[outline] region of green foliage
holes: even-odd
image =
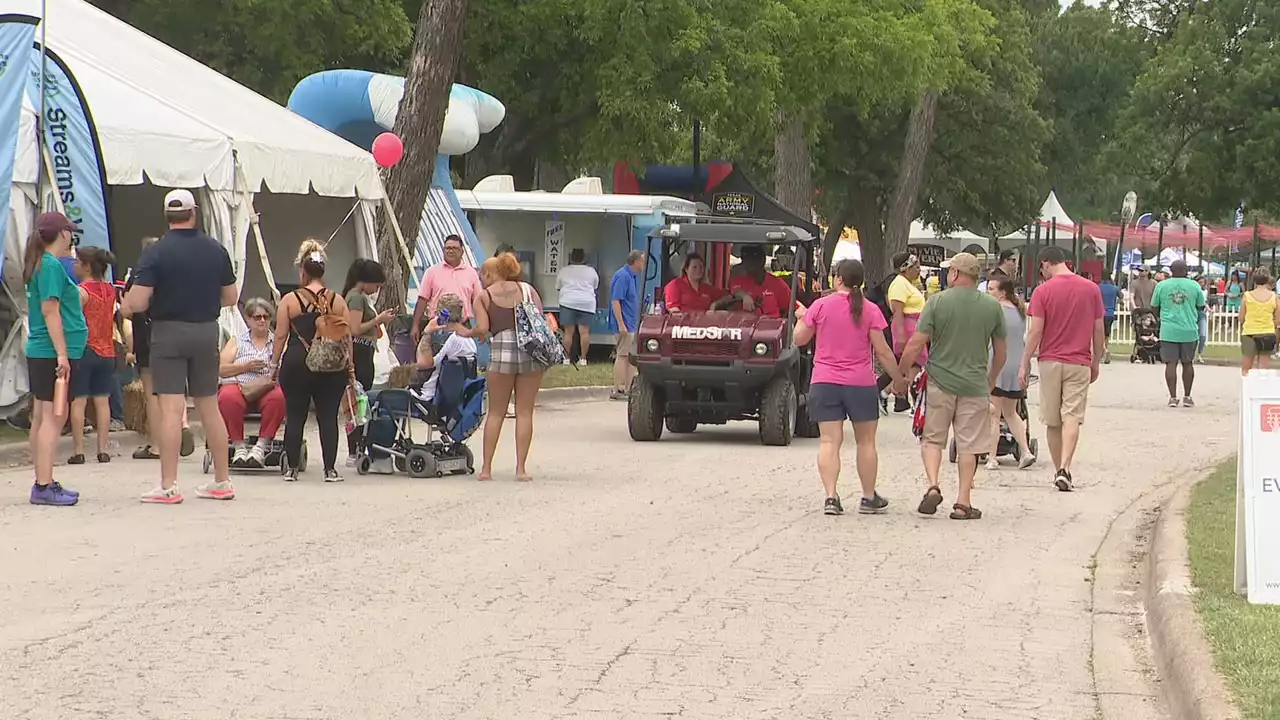
[[[1138,78],[1130,102],[1120,118],[1120,141],[1116,150],[1136,173],[1150,181],[1152,202],[1143,204],[1203,216],[1226,216],[1243,201],[1248,208],[1272,212],[1280,211],[1280,84],[1280,54],[1275,47],[1280,24],[1280,8],[1274,3],[1257,3],[1246,0],[1219,0],[1155,6],[1166,11],[1147,17],[1145,29],[1157,44],[1154,55]]]
[[[96,5],[243,84],[283,104],[298,81],[311,73],[331,68],[354,67],[380,71],[395,71],[402,67],[404,56],[412,39],[413,26],[399,0],[202,0],[183,4],[180,10],[169,0],[93,0]]]
[[[1048,176],[1068,210],[1076,217],[1106,219],[1119,211],[1124,193],[1138,188],[1141,183],[1107,152],[1115,139],[1115,126],[1149,53],[1142,31],[1118,20],[1114,12],[1078,2],[1063,13],[1038,24],[1036,32],[1035,57],[1045,80],[1040,104],[1053,125],[1053,136],[1043,152]]]

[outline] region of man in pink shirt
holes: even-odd
[[[1028,330],[1020,375],[1025,388],[1032,357],[1038,353],[1040,375],[1041,417],[1046,426],[1051,455],[1056,467],[1054,483],[1059,491],[1070,492],[1073,487],[1071,467],[1085,415],[1089,385],[1097,379],[1104,350],[1104,306],[1099,286],[1075,274],[1067,265],[1066,252],[1060,248],[1051,246],[1041,250],[1038,257],[1040,273],[1044,281],[1033,290],[1030,303]]]
[[[448,235],[443,242],[444,261],[427,269],[419,290],[419,301],[415,303],[411,335],[415,346],[419,343],[425,315],[429,311],[434,317],[439,298],[446,294],[455,294],[463,300],[464,324],[473,318],[473,301],[483,289],[477,271],[464,263],[463,241],[458,235]]]

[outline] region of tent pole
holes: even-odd
[[[253,204],[252,196],[248,195],[246,199],[250,213],[250,227],[255,239],[261,264],[274,301],[278,305],[281,298],[269,260],[263,236],[260,229],[260,217]]]
[[[38,145],[44,155],[45,141],[44,129],[46,106],[46,90],[45,86],[47,75],[47,0],[41,0],[40,40],[41,52],[41,62],[39,84],[39,107],[35,126]],[[43,206],[43,184],[45,180],[46,172],[51,182],[53,178],[51,165],[48,169],[42,163],[38,168],[36,190],[41,206]]]
[[[409,250],[388,196],[384,193],[382,200],[382,205],[387,215],[396,238],[410,279],[414,278],[413,259],[413,255]],[[408,289],[408,283],[406,283],[406,293]]]
[[[52,157],[47,146],[41,141],[39,145],[41,150],[42,160],[41,166],[50,179],[54,178],[54,172],[53,168]],[[60,193],[53,191],[54,205],[54,210],[65,214],[65,207]],[[44,199],[41,186],[37,184],[37,201],[41,209],[41,212],[45,211]]]

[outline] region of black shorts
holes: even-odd
[[[810,420],[816,422],[842,422],[846,419],[855,423],[867,422],[878,420],[880,396],[877,386],[856,386],[827,383],[813,383],[809,390],[807,410]]]
[[[1198,348],[1198,341],[1184,342],[1175,342],[1161,341],[1160,353],[1161,359],[1164,363],[1171,363],[1180,362],[1185,364],[1193,362]]]
[[[992,389],[991,396],[996,397],[1017,400],[1022,400],[1026,398],[1026,390],[1007,390],[997,387]]]
[[[34,358],[28,357],[27,359],[30,391],[38,401],[53,402],[57,373],[57,360],[53,358]],[[74,376],[74,368],[71,376]]]
[[[1112,328],[1115,321],[1115,316],[1104,316],[1104,337],[1109,339],[1111,336]]]
[[[87,347],[82,358],[73,362],[73,370],[70,385],[70,398],[94,397],[107,397],[111,394],[115,380],[115,359],[100,356]]]

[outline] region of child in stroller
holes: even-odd
[[[1133,311],[1132,319],[1135,331],[1135,338],[1133,351],[1130,357],[1130,363],[1140,362],[1151,364],[1161,362],[1160,357],[1161,343],[1159,338],[1160,328],[1158,313],[1153,308],[1140,308]]]

